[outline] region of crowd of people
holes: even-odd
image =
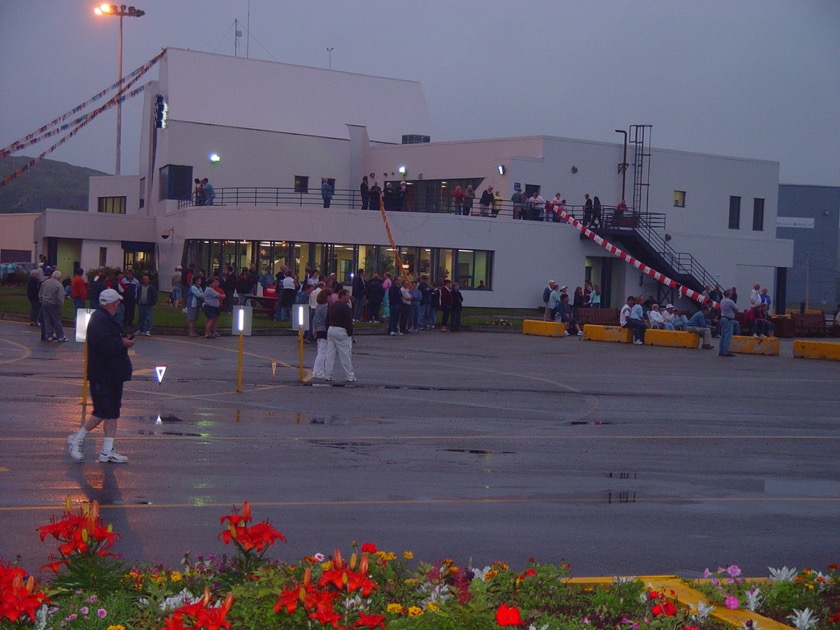
[[[40,326],[42,341],[68,342],[61,323],[61,308],[65,299],[72,300],[75,310],[88,308],[95,309],[100,306],[100,296],[106,289],[113,289],[120,297],[120,304],[114,319],[122,326],[132,329],[132,333],[143,336],[151,336],[154,309],[158,298],[158,292],[147,273],[137,279],[132,269],[118,270],[109,278],[105,269],[100,267],[89,282],[82,268],[76,268],[72,278],[62,276],[62,272],[47,265],[41,265],[30,272],[27,284],[27,297],[30,304],[30,326]],[[135,314],[137,319],[135,331]]]
[[[202,179],[195,177],[194,184],[194,202],[196,206],[213,206],[215,202],[215,190],[213,186],[206,177]]]

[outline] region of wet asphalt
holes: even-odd
[[[183,554],[224,553],[218,517],[248,499],[256,520],[270,519],[289,539],[269,554],[287,561],[364,542],[431,562],[447,557],[479,567],[499,559],[521,567],[532,557],[540,562],[569,561],[575,575],[699,574],[707,567],[737,563],[749,574],[765,576],[767,566],[821,567],[838,559],[840,523],[840,363],[792,358],[784,340],[781,357],[745,356],[722,360],[715,352],[542,338],[505,333],[423,333],[398,337],[360,335],[354,349],[355,384],[299,382],[297,337],[245,337],[242,393],[236,393],[238,338],[226,336],[213,340],[157,335],[139,339],[132,355],[136,378],[127,383],[116,448],[131,458],[128,465],[96,464],[101,428],[86,442],[84,463],[74,463],[66,453],[65,437],[79,426],[82,416],[82,343],[48,344],[24,323],[0,322],[0,558],[16,558],[32,571],[46,562],[55,545],[39,541],[35,527],[60,514],[67,496],[76,502],[99,500],[103,515],[122,536],[115,549],[128,560],[176,566]],[[304,346],[304,365],[311,369],[316,349]],[[167,366],[161,384],[154,378],[157,366]]]

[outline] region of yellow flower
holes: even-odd
[[[426,605],[426,611],[431,612],[438,612],[440,609],[440,605],[435,602],[428,602]]]
[[[107,627],[107,630],[126,630],[125,625],[124,627],[121,623],[116,625],[111,625]]]
[[[387,605],[386,610],[388,613],[397,614],[403,614],[403,606],[398,603],[391,603]]]
[[[415,617],[419,616],[423,614],[423,610],[420,607],[416,606],[412,606],[408,608],[408,616],[411,617]]]
[[[321,564],[321,568],[325,571],[327,571],[332,570],[333,566],[333,565],[331,561],[326,561]]]
[[[451,575],[456,575],[459,571],[458,567],[454,566],[450,566],[448,570]]]
[[[180,572],[176,571],[172,571],[170,574],[170,581],[173,582],[180,582],[182,579],[182,575]]]
[[[485,574],[485,580],[489,580],[497,576],[499,574],[495,571],[491,570]]]
[[[410,560],[413,559],[413,552],[409,551],[404,551],[403,554],[404,559]]]

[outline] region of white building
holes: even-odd
[[[407,182],[405,208],[388,211],[391,230],[407,274],[450,278],[476,288],[482,281],[488,290],[469,291],[464,300],[468,306],[529,307],[538,306],[548,278],[573,287],[588,279],[603,286],[604,299],[619,305],[628,294],[657,294],[657,285],[566,224],[513,220],[509,199],[516,183],[549,199],[559,191],[580,219],[584,194],[597,195],[608,208],[615,205],[626,185],[627,203],[642,215],[642,224],[602,231],[603,235],[658,270],[694,287],[713,282],[741,288],[742,300],[755,281],[772,288],[792,263],[792,242],[775,238],[779,163],[655,149],[650,146],[650,126],[631,126],[629,145],[545,137],[526,137],[435,143],[421,85],[413,82],[168,48],[159,65],[159,78],[145,90],[141,171],[137,176],[91,177],[89,213],[49,210],[36,221],[35,246],[60,268],[125,265],[154,257],[165,290],[174,266],[192,264],[209,272],[231,264],[236,270],[253,262],[276,271],[282,263],[301,271],[310,265],[347,281],[358,267],[380,272],[393,269],[394,258],[380,212],[361,209],[359,182],[366,173],[383,182]],[[455,215],[451,191],[473,184],[478,194],[492,184],[503,196],[499,217]],[[217,191],[214,206],[196,206],[192,200],[193,179],[207,177]],[[336,191],[330,208],[322,207],[321,178],[327,178]],[[155,127],[156,96],[166,103],[165,128]],[[625,149],[629,166],[621,173]]]

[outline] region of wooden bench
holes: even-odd
[[[566,324],[561,322],[525,319],[523,322],[522,333],[528,335],[555,337],[565,337]]]
[[[610,326],[619,326],[619,309],[613,308],[578,308],[578,322],[580,326],[590,324]]]
[[[792,318],[794,322],[795,336],[817,336],[822,337],[826,336],[827,330],[824,313],[793,313]]]
[[[793,343],[793,357],[832,360],[840,361],[840,342],[824,341],[796,340]]]
[[[658,329],[649,329],[645,331],[645,337],[644,341],[645,345],[694,349],[700,348],[700,337],[697,333],[672,330]]]
[[[625,343],[632,343],[633,339],[632,330],[628,328],[623,328],[617,325],[611,326],[589,324],[583,328],[583,340]]]

